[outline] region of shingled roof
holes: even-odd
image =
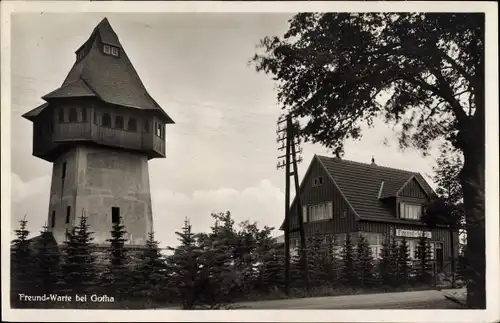
[[[320,162],[331,176],[340,190],[351,205],[358,216],[363,219],[372,219],[393,217],[390,208],[387,207],[383,200],[384,198],[395,197],[398,191],[410,180],[414,178],[422,187],[426,194],[431,197],[435,195],[433,190],[421,174],[414,172],[371,164],[368,164],[336,158],[323,156],[316,156]]]
[[[90,37],[76,52],[85,51],[84,57],[76,61],[63,83],[59,88],[42,97],[47,101],[59,98],[88,97],[94,97],[111,104],[145,110],[158,111],[163,117],[166,123],[175,123],[148,93],[128,57],[116,34],[105,17],[94,29]],[[102,50],[103,43],[119,48],[119,57],[104,54]],[[39,107],[25,114],[26,118],[31,117]]]

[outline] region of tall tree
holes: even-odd
[[[68,232],[66,241],[64,243],[63,252],[64,252],[62,265],[61,266],[63,287],[66,292],[81,293],[90,293],[94,291],[97,277],[96,260],[94,253],[93,234],[90,230],[86,216],[82,214],[79,224],[73,228]]]
[[[109,262],[107,264],[101,277],[101,286],[106,291],[107,295],[113,295],[119,299],[117,300],[122,300],[126,298],[129,293],[129,291],[132,281],[131,272],[129,268],[130,258],[127,253],[127,249],[125,247],[125,243],[127,240],[125,236],[127,232],[124,226],[118,222],[112,224],[111,238],[106,241],[110,243],[108,250],[108,256]]]
[[[459,177],[463,191],[468,235],[466,255],[474,273],[467,287],[467,301],[470,308],[485,308],[485,242],[484,183],[485,161],[485,69],[484,50],[485,14],[478,13],[298,13],[289,22],[289,28],[283,37],[266,37],[262,41],[263,52],[253,56],[256,69],[272,75],[277,84],[279,103],[294,116],[306,118],[299,135],[304,138],[341,152],[346,138],[360,138],[362,122],[372,126],[374,118],[385,116],[385,121],[401,127],[399,142],[401,147],[415,146],[426,154],[433,140],[447,140],[463,153],[464,163]]]
[[[32,278],[31,274],[32,260],[32,251],[30,243],[28,239],[29,231],[27,228],[27,222],[26,218],[19,221],[19,228],[14,230],[15,235],[15,239],[11,241],[11,302],[17,305],[18,298],[18,294],[22,293],[27,294],[32,291]]]
[[[463,194],[462,187],[459,181],[459,175],[462,168],[462,159],[459,151],[448,145],[443,145],[438,159],[434,168],[435,175],[434,180],[438,187],[436,191],[439,197],[432,200],[426,205],[424,215],[424,220],[430,227],[443,226],[447,228],[449,233],[451,260],[451,267],[453,275],[453,284],[457,270],[456,263],[459,245],[459,234],[464,226],[465,220],[465,212],[463,204]]]

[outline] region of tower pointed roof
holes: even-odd
[[[150,96],[121,44],[117,35],[112,28],[107,18],[104,18],[94,29],[87,41],[76,51],[77,59],[61,86],[55,90],[41,97],[48,102],[59,98],[94,97],[111,104],[145,110],[159,111],[166,123],[175,123],[151,96]],[[31,117],[37,108],[36,114],[40,113],[40,106],[25,114],[26,118]],[[111,50],[116,51],[116,55],[111,55]],[[104,50],[107,45],[107,54]]]

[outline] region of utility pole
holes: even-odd
[[[278,136],[278,143],[283,144],[277,150],[285,150],[285,155],[279,156],[278,159],[286,159],[277,165],[277,169],[285,168],[285,219],[284,223],[285,235],[285,279],[286,293],[289,294],[290,283],[290,233],[299,231],[300,237],[300,247],[301,259],[303,266],[303,273],[307,290],[310,288],[310,283],[308,269],[308,262],[307,258],[305,234],[302,207],[300,196],[298,173],[298,169],[297,164],[302,161],[302,157],[297,158],[297,153],[301,154],[301,150],[297,151],[295,145],[299,143],[298,138],[295,141],[298,127],[293,124],[291,116],[289,115],[278,121],[278,128],[277,132]],[[291,228],[290,222],[290,177],[294,175],[296,210],[296,217],[298,228]],[[286,128],[279,129],[279,125],[286,122]],[[285,136],[278,135],[285,132]],[[293,171],[290,170],[290,166],[293,166]]]

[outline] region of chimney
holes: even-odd
[[[341,152],[341,148],[339,147],[338,146],[335,150],[335,152],[336,158],[341,159],[340,152]]]
[[[373,155],[372,157],[371,161],[371,165],[375,165],[376,166],[375,160]]]

